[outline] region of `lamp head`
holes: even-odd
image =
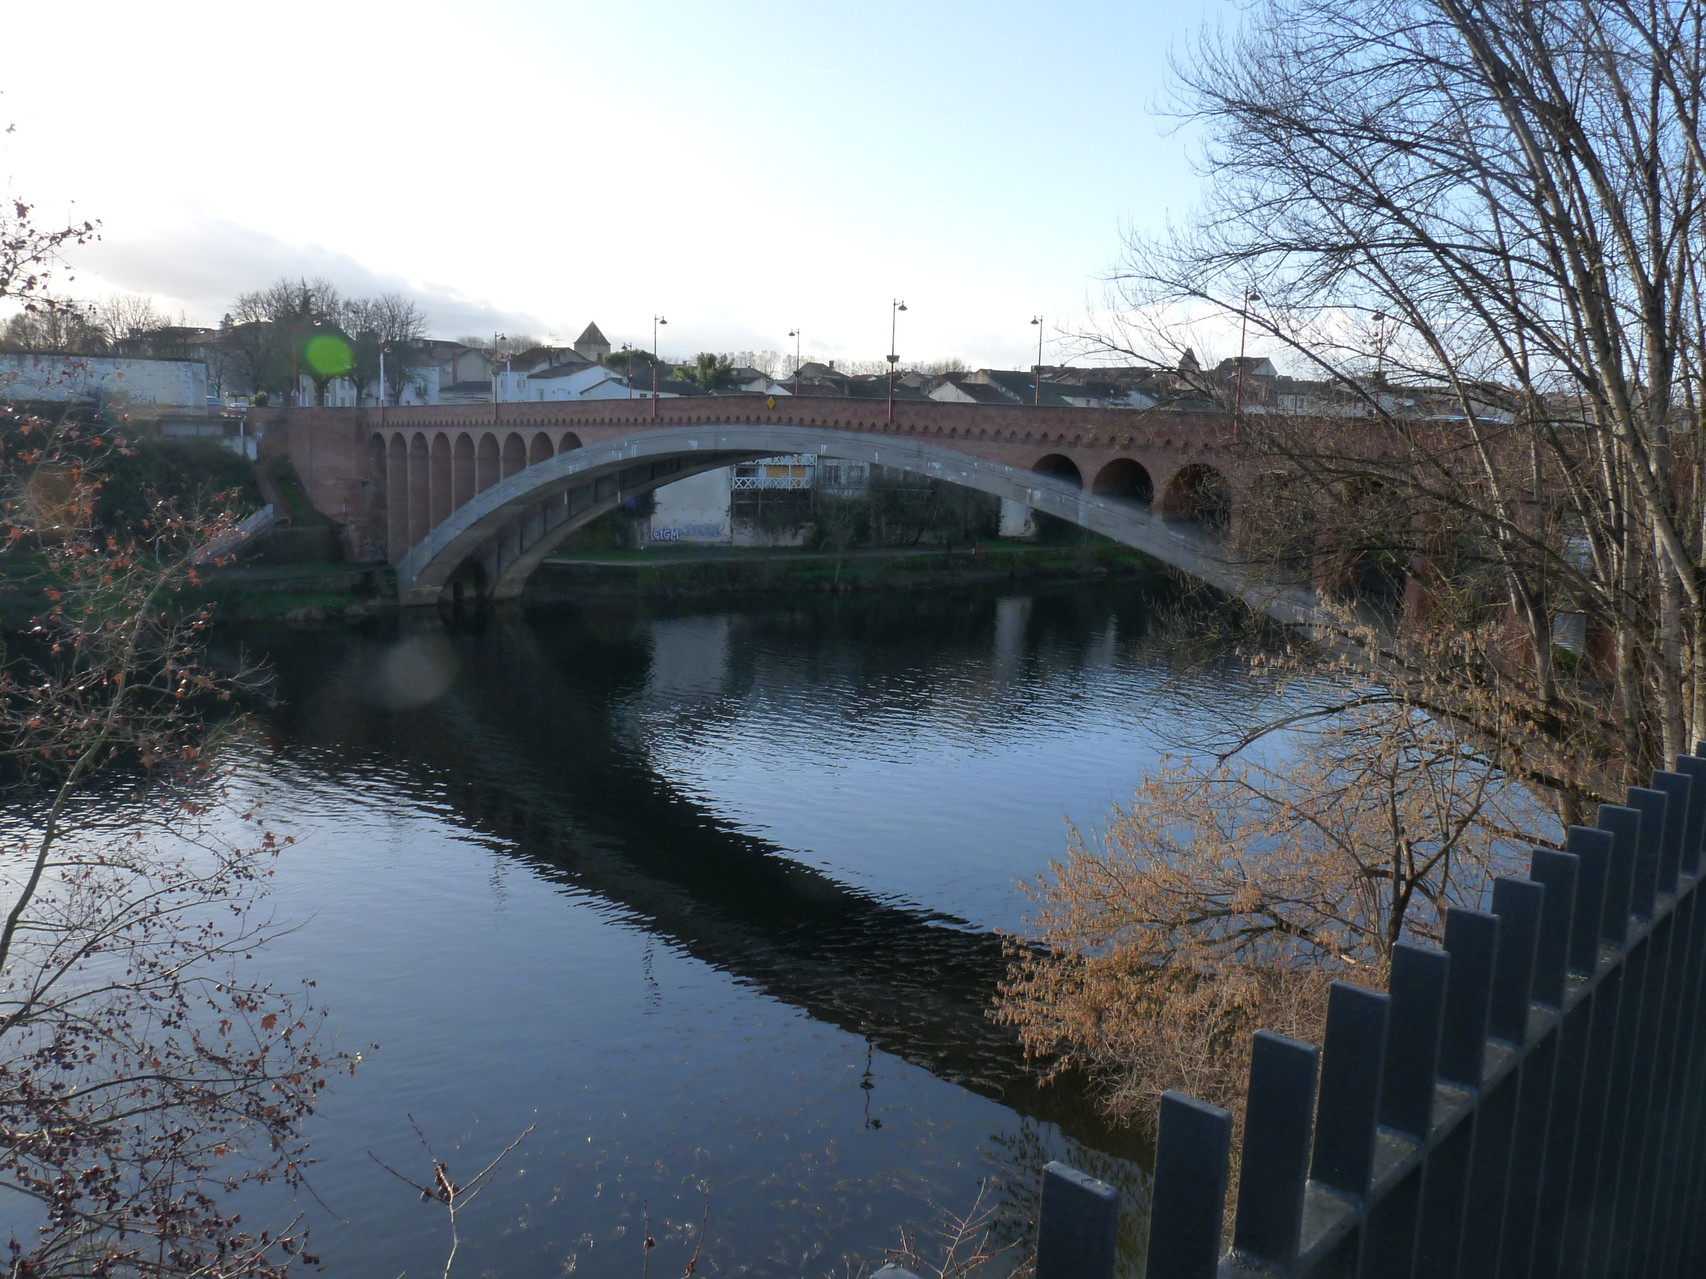
[[[907,306],[903,301],[896,303],[896,309],[901,312],[904,312],[908,310]]]

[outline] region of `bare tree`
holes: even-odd
[[[355,387],[358,400],[378,383],[382,351],[386,391],[392,403],[398,402],[404,390],[416,381],[424,362],[425,314],[415,302],[393,292],[370,298],[345,299],[338,318],[341,329],[352,338],[352,364],[346,376]]]
[[[43,296],[36,307],[14,313],[0,329],[0,350],[79,355],[99,355],[107,352],[108,344],[102,331],[85,307],[68,299]]]
[[[109,348],[117,351],[123,343],[167,326],[173,322],[159,310],[151,296],[142,294],[111,294],[100,299],[91,308],[91,321],[100,330]]]
[[[1377,491],[1400,513],[1376,548],[1355,524],[1314,550],[1325,577],[1378,551],[1408,571],[1414,608],[1405,626],[1379,636],[1370,659],[1431,709],[1476,724],[1495,689],[1499,724],[1481,723],[1485,741],[1503,741],[1502,765],[1560,794],[1567,815],[1687,748],[1706,732],[1706,563],[1703,559],[1701,405],[1706,309],[1702,288],[1706,4],[1481,0],[1269,0],[1234,34],[1207,35],[1178,69],[1183,112],[1204,127],[1213,182],[1201,223],[1176,237],[1132,243],[1120,284],[1134,313],[1153,316],[1220,310],[1352,402],[1312,420],[1244,414],[1244,439],[1307,490],[1309,511],[1342,511]],[[1581,618],[1586,651],[1553,642],[1560,616]]]
[[[239,295],[221,326],[221,344],[232,356],[255,392],[278,392],[294,404],[301,375],[309,375],[315,384],[317,401],[323,402],[327,385],[343,371],[328,374],[323,368],[315,368],[306,358],[307,342],[317,334],[335,332],[342,296],[331,281],[282,278],[266,288]]]

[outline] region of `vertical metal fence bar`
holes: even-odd
[[[1216,1279],[1228,1175],[1232,1123],[1230,1113],[1171,1090],[1163,1095],[1160,1108],[1146,1273],[1149,1279]],[[1044,1272],[1040,1237],[1037,1279],[1080,1279],[1075,1271]]]
[[[1631,907],[1636,895],[1642,840],[1642,813],[1632,806],[1600,806],[1599,825],[1613,834],[1614,844],[1608,880],[1604,939],[1622,949],[1621,963],[1601,981],[1600,992],[1616,991],[1616,1014],[1600,1068],[1604,1083],[1598,1106],[1601,1116],[1595,1187],[1590,1200],[1590,1228],[1587,1261],[1590,1273],[1608,1273],[1618,1233],[1618,1198],[1634,1067],[1632,1055],[1641,1020],[1644,985],[1644,946],[1629,946],[1632,930]]]
[[[1573,914],[1570,959],[1571,970],[1585,977],[1593,974],[1597,967],[1604,935],[1605,902],[1610,886],[1610,866],[1615,842],[1609,831],[1577,826],[1568,829],[1566,849],[1578,858],[1579,866],[1576,909]]]
[[[1426,1137],[1431,1130],[1436,1075],[1450,962],[1446,952],[1401,942],[1394,947],[1389,982],[1391,1004],[1380,1106],[1380,1122],[1417,1141]]]
[[[1518,1064],[1487,1099],[1477,1122],[1475,1171],[1466,1218],[1468,1239],[1481,1241],[1467,1255],[1464,1274],[1489,1276],[1499,1273],[1506,1250],[1512,1252],[1512,1263],[1526,1276],[1530,1240],[1527,1224],[1533,1217],[1537,1175],[1544,1149],[1544,1118],[1551,1091],[1550,1055],[1528,1057],[1536,956],[1544,912],[1545,888],[1531,880],[1506,877],[1494,882],[1493,911],[1500,921],[1498,952],[1489,1011],[1489,1034],[1512,1045],[1518,1053]],[[1527,1166],[1519,1177],[1518,1128],[1525,1111],[1540,1141],[1519,1153]]]
[[[1465,1238],[1458,1273],[1478,1279],[1496,1274],[1509,1191],[1511,1157],[1523,1072],[1520,1064],[1483,1094],[1476,1111],[1470,1187],[1465,1214]],[[1502,878],[1494,883],[1493,906],[1499,925],[1488,1011],[1487,1033],[1519,1053],[1526,1040],[1534,960],[1544,889],[1530,881]]]
[[[1669,801],[1664,792],[1647,788],[1631,787],[1628,791],[1628,806],[1641,814],[1630,905],[1630,913],[1639,919],[1651,919],[1654,914],[1664,832],[1668,817]]]
[[[1572,1051],[1571,1063],[1565,1067],[1565,1086],[1575,1085],[1578,1118],[1569,1166],[1569,1182],[1561,1210],[1555,1218],[1557,1237],[1548,1247],[1558,1256],[1562,1274],[1578,1274],[1592,1242],[1592,1214],[1604,1138],[1611,1051],[1614,1044],[1621,989],[1619,973],[1611,973],[1599,981],[1585,1001],[1574,1009],[1566,1036]],[[1621,945],[1626,935],[1626,914],[1607,905],[1614,891],[1613,865],[1617,862],[1617,839],[1611,830],[1572,826],[1567,835],[1567,848],[1579,858],[1578,902],[1573,929],[1571,969],[1588,978],[1598,971],[1604,945]],[[1620,809],[1630,823],[1638,822],[1639,814]],[[1628,902],[1626,878],[1621,900]]]
[[[1619,1090],[1623,1096],[1621,1139],[1609,1203],[1611,1226],[1606,1257],[1611,1268],[1627,1274],[1637,1244],[1633,1222],[1642,1215],[1639,1199],[1642,1166],[1647,1160],[1658,1038],[1663,997],[1667,931],[1655,923],[1658,878],[1664,834],[1669,821],[1669,800],[1665,792],[1644,788],[1629,788],[1629,805],[1642,813],[1631,907],[1635,928],[1625,962],[1625,1011],[1635,1015],[1620,1021],[1616,1062]]]
[[[1446,913],[1445,948],[1451,960],[1442,1028],[1439,1073],[1444,1080],[1471,1089],[1479,1089],[1484,1070],[1489,1006],[1498,940],[1499,920],[1489,913],[1452,908]]]
[[[1606,893],[1602,923],[1602,941],[1617,946],[1625,944],[1628,937],[1642,814],[1637,810],[1627,806],[1599,805],[1597,826],[1613,836],[1613,850],[1608,866]]]
[[[1366,1195],[1371,1179],[1389,1001],[1389,996],[1341,981],[1331,985],[1322,1056],[1314,1144],[1310,1178],[1350,1198]]]
[[[1678,897],[1684,853],[1683,847],[1691,792],[1691,780],[1682,773],[1656,771],[1651,789],[1663,792],[1667,799],[1665,820],[1661,837],[1657,888],[1660,919],[1652,939],[1658,967],[1651,1091],[1645,1118],[1644,1152],[1637,1169],[1631,1226],[1632,1262],[1643,1273],[1651,1273],[1663,1261],[1664,1209],[1675,1174],[1674,1132],[1681,1076],[1679,1024],[1684,989],[1688,935],[1684,922],[1685,902]]]
[[[1682,996],[1678,1014],[1682,1080],[1671,1120],[1678,1157],[1675,1176],[1668,1189],[1661,1262],[1666,1273],[1679,1276],[1699,1273],[1699,1233],[1706,1168],[1706,1101],[1706,1034],[1702,1034],[1706,999],[1706,898],[1702,882],[1702,855],[1706,850],[1706,759],[1698,755],[1677,760],[1676,769],[1692,781],[1681,868],[1685,876],[1693,869],[1694,886],[1679,903],[1679,928],[1687,933]]]
[[[1438,1054],[1450,958],[1442,951],[1399,942],[1393,950],[1388,987],[1390,1002],[1380,1098],[1380,1123],[1409,1141],[1426,1141],[1432,1128]],[[1412,1272],[1420,1214],[1422,1177],[1419,1169],[1409,1175],[1371,1210],[1363,1238],[1361,1273],[1392,1279],[1408,1279]]]
[[[1053,1160],[1044,1166],[1036,1270],[1037,1279],[1113,1279],[1117,1260],[1118,1193],[1112,1186]]]
[[[1497,949],[1499,921],[1489,913],[1451,908],[1446,912],[1445,947],[1450,963],[1442,1022],[1438,1075],[1446,1083],[1478,1093],[1484,1073],[1488,1010]],[[1473,1153],[1473,1122],[1464,1122],[1443,1140],[1423,1168],[1421,1223],[1417,1243],[1415,1274],[1422,1279],[1444,1279],[1457,1274]]]
[[[1538,1170],[1532,1174],[1534,1190],[1532,1211],[1524,1227],[1530,1241],[1529,1279],[1556,1279],[1561,1259],[1561,1233],[1554,1224],[1566,1201],[1580,1110],[1581,1058],[1585,1046],[1588,1012],[1585,1008],[1560,1023],[1553,1035],[1550,1101],[1538,1118],[1544,1130]],[[1575,905],[1582,860],[1571,853],[1534,849],[1529,876],[1546,887],[1546,895],[1536,959],[1534,999],[1545,1007],[1561,1010],[1565,1005],[1571,969],[1571,944],[1577,912]],[[1527,1107],[1519,1122],[1519,1151],[1537,1140],[1533,1131],[1535,1112]],[[1501,1269],[1512,1275],[1519,1273],[1513,1262]]]
[[[1313,1046],[1263,1030],[1254,1035],[1234,1233],[1234,1252],[1281,1271],[1295,1262],[1299,1245],[1315,1103],[1318,1050]]]
[[[1692,1222],[1700,1210],[1694,1180],[1700,1159],[1702,1087],[1706,1085],[1706,1045],[1700,1032],[1703,964],[1706,960],[1706,911],[1700,884],[1702,842],[1706,840],[1706,759],[1684,757],[1676,762],[1677,771],[1691,780],[1683,839],[1676,923],[1681,938],[1680,989],[1676,1010],[1677,1036],[1676,1084],[1668,1117],[1669,1149],[1667,1172],[1659,1191],[1658,1269],[1664,1276],[1691,1273],[1693,1267],[1685,1265]]]

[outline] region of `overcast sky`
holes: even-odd
[[[8,72],[0,87],[0,181],[44,220],[98,218],[104,240],[75,255],[73,293],[146,292],[193,322],[216,323],[234,295],[284,276],[327,276],[349,292],[405,291],[426,308],[436,335],[525,331],[570,342],[593,319],[614,344],[651,345],[653,314],[666,315],[662,352],[684,359],[700,349],[794,351],[789,328],[801,327],[807,357],[875,360],[888,350],[891,299],[905,299],[897,347],[906,362],[958,355],[972,365],[1028,366],[1036,358],[1034,314],[1045,315],[1051,363],[1101,300],[1124,225],[1153,230],[1188,216],[1198,190],[1185,139],[1161,113],[1168,52],[1205,21],[1236,21],[1233,0],[886,0],[838,6],[762,1],[600,0],[237,5],[196,0],[90,0],[71,9],[19,4],[7,15]]]

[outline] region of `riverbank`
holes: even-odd
[[[551,603],[616,596],[709,597],[773,593],[839,593],[928,589],[943,585],[974,586],[1006,581],[1095,580],[1145,577],[1162,573],[1159,563],[1138,551],[1111,543],[1076,545],[989,542],[961,548],[859,549],[839,553],[772,548],[681,548],[563,553],[545,560],[529,582],[525,600]],[[219,622],[280,621],[298,623],[362,620],[395,607],[394,574],[387,565],[319,563],[247,564],[211,571],[197,599],[213,605]],[[18,632],[46,607],[40,584],[0,587],[0,631]]]
[[[889,548],[835,552],[761,548],[671,548],[616,552],[572,552],[547,558],[528,583],[529,599],[558,600],[582,595],[649,594],[668,596],[708,596],[790,591],[840,593],[864,590],[910,590],[943,584],[976,585],[1012,580],[1093,580],[1160,575],[1160,562],[1133,549],[1104,541],[1089,545],[1034,544],[991,541],[968,547]]]

